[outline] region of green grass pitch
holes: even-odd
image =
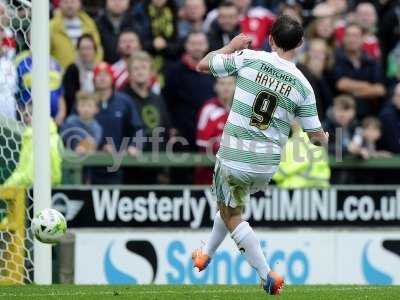
[[[165,299],[178,300],[182,299],[219,300],[241,299],[250,300],[256,299],[299,300],[391,300],[400,300],[400,286],[341,286],[337,285],[311,286],[287,286],[280,297],[269,296],[262,291],[260,287],[256,286],[242,285],[173,285],[153,285],[119,286],[107,285],[109,286],[95,286],[59,285],[43,286],[27,285],[25,286],[0,286],[0,299],[25,300],[95,300],[128,300],[132,299],[139,300],[144,299],[161,300]]]

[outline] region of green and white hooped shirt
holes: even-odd
[[[223,134],[220,147],[217,156],[224,165],[247,172],[266,173],[274,173],[279,165],[282,149],[286,143],[291,129],[290,125],[293,119],[297,118],[305,132],[320,131],[321,125],[317,112],[314,92],[310,84],[295,64],[279,57],[276,52],[255,51],[246,49],[232,54],[213,54],[209,61],[210,72],[216,77],[236,76],[236,86],[231,109]]]

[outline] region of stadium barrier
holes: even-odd
[[[121,167],[160,167],[183,168],[202,166],[213,166],[215,162],[215,157],[201,153],[142,153],[139,157],[134,157],[127,155],[123,155],[116,157],[106,153],[94,153],[83,157],[71,152],[67,151],[64,156],[63,166],[64,184],[80,184],[82,179],[82,172],[84,167],[112,167],[117,165]],[[400,154],[392,157],[383,159],[381,158],[375,158],[364,160],[349,156],[343,158],[343,160],[339,161],[333,157],[330,157],[330,165],[332,169],[389,169],[391,170],[400,168]]]
[[[192,249],[201,245],[201,239],[206,241],[216,209],[207,186],[62,186],[53,190],[53,206],[64,213],[68,222],[70,235],[60,244],[60,272],[67,274],[70,281],[79,284],[142,284],[148,283],[163,284],[202,284],[254,284],[258,283],[256,273],[250,268],[228,237],[223,243],[206,272],[198,273],[193,270],[190,257]],[[274,269],[282,273],[290,284],[400,284],[400,250],[400,186],[335,186],[325,190],[297,190],[291,191],[272,188],[253,196],[245,212],[245,218],[255,227],[268,261]]]

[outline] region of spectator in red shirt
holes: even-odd
[[[217,96],[207,101],[199,111],[198,118],[196,139],[196,143],[200,152],[205,152],[209,154],[216,154],[219,148],[221,138],[225,124],[227,120],[235,88],[235,81],[234,77],[227,77],[223,78],[218,78],[215,85],[215,91]],[[211,184],[212,180],[212,168],[202,167],[195,168],[194,184]]]
[[[375,33],[377,29],[377,13],[375,8],[373,4],[365,2],[362,2],[356,7],[354,16],[355,20],[362,28],[364,32],[363,43],[362,48],[364,52],[373,58],[379,59],[381,56],[381,52],[379,42],[377,37]],[[342,45],[345,33],[346,22],[341,22],[336,25],[335,33],[336,41],[338,45]]]

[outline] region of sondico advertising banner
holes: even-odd
[[[247,263],[231,239],[227,237],[221,245],[206,270],[200,273],[192,267],[191,256],[192,250],[201,245],[201,240],[206,240],[209,234],[204,231],[161,231],[131,230],[133,231],[101,233],[78,232],[76,237],[75,262],[75,283],[82,284],[146,284],[150,283],[163,284],[257,284],[259,280],[257,274]],[[371,234],[359,232],[351,233],[323,231],[312,232],[306,231],[287,231],[273,232],[257,230],[257,235],[260,239],[261,245],[268,262],[273,269],[284,275],[287,283],[292,284],[400,284],[400,234],[375,233]]]

